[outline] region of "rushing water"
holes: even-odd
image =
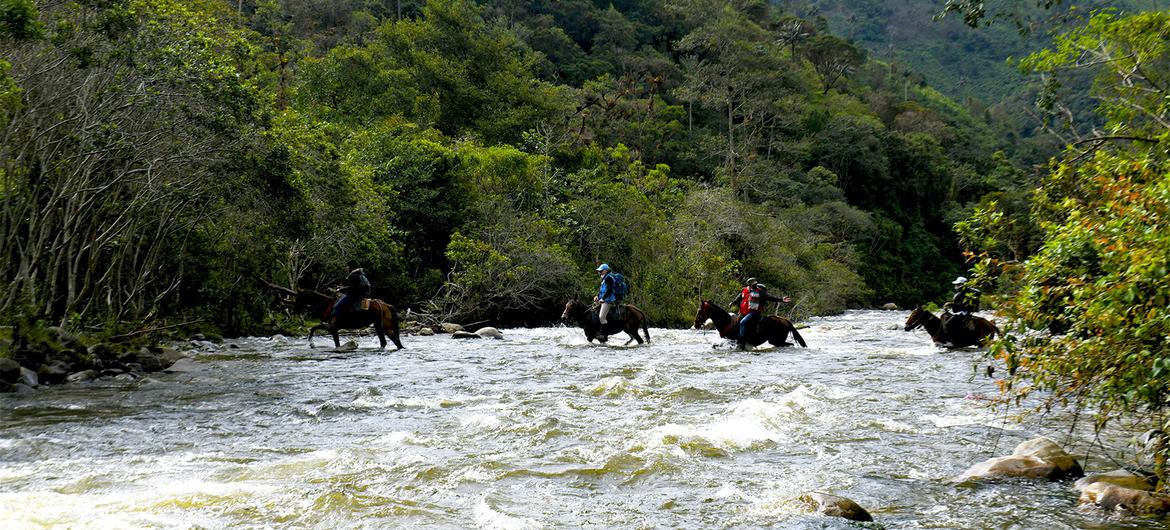
[[[725,527],[852,528],[859,523],[804,514],[795,497],[815,490],[847,496],[867,508],[884,528],[1164,528],[1164,522],[1123,520],[1075,509],[1077,494],[1065,483],[1014,482],[970,487],[948,481],[977,461],[1009,452],[1016,443],[1042,433],[1076,445],[1061,432],[1062,422],[1014,424],[976,398],[995,392],[992,380],[975,374],[976,353],[938,351],[923,331],[902,332],[902,312],[855,312],[814,321],[802,332],[810,348],[769,349],[753,354],[711,348],[719,338],[711,331],[651,329],[652,346],[624,347],[589,345],[578,328],[505,329],[506,341],[461,341],[442,336],[405,338],[406,351],[378,353],[375,337],[362,337],[362,350],[340,354],[308,349],[305,341],[280,338],[237,340],[238,348],[201,348],[198,371],[157,375],[136,382],[108,381],[49,388],[32,394],[0,397],[0,527],[116,528],[168,527],[457,528],[721,528]]]

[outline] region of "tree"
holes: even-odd
[[[821,80],[823,89],[823,93],[827,94],[831,89],[836,88],[839,81],[850,74],[865,61],[864,52],[850,43],[831,35],[818,35],[808,40],[804,48],[804,55],[810,61]]]
[[[1036,390],[1050,391],[1047,404],[1066,403],[1092,411],[1097,429],[1124,420],[1149,433],[1150,444],[1138,450],[1152,456],[1161,491],[1169,489],[1170,419],[1166,406],[1170,393],[1168,352],[1170,332],[1170,285],[1164,280],[1170,268],[1170,239],[1164,225],[1170,217],[1170,125],[1167,121],[1165,73],[1170,54],[1164,35],[1170,34],[1170,13],[1154,12],[1122,17],[1099,13],[1086,25],[1058,37],[1055,48],[1030,56],[1024,64],[1046,74],[1068,68],[1092,68],[1098,73],[1093,91],[1100,97],[1100,111],[1111,129],[1080,145],[1071,145],[1033,200],[1031,213],[1043,229],[1041,249],[1021,264],[1000,255],[1006,218],[992,208],[982,209],[959,227],[980,258],[975,272],[988,280],[1001,273],[1019,288],[1005,295],[1003,310],[1019,334],[1002,339],[992,351],[1009,369],[1001,384],[1006,398],[1017,401]],[[1046,332],[1025,339],[1027,330]]]

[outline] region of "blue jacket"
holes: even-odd
[[[602,279],[597,297],[600,301],[608,303],[616,303],[614,280],[611,273],[607,273]]]

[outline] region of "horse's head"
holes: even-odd
[[[575,296],[565,304],[564,310],[561,316],[561,320],[567,320],[571,318],[576,318],[579,314],[583,306]]]
[[[712,303],[707,300],[700,300],[700,305],[694,321],[694,329],[700,329],[704,325],[709,318],[709,313]]]
[[[904,325],[904,331],[910,331],[923,324],[925,319],[924,318],[926,311],[923,310],[921,306],[917,306],[909,315]]]

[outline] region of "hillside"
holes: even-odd
[[[1049,12],[1031,7],[1031,2],[1013,2],[1009,4],[1022,19],[993,18],[989,26],[975,30],[966,26],[956,13],[933,22],[945,1],[935,0],[778,0],[783,8],[809,19],[822,18],[833,33],[847,37],[867,49],[875,59],[904,64],[924,76],[928,83],[958,101],[969,103],[971,99],[990,107],[1008,100],[1010,106],[1018,104],[1013,98],[1026,87],[1028,80],[1007,60],[1021,57],[1048,44],[1047,30],[1054,19],[1062,20],[1071,15],[1066,7],[1063,11]],[[1170,0],[1105,0],[1092,2],[1078,2],[1080,13],[1105,6],[1124,11],[1170,10]],[[1032,31],[1027,35],[1021,35],[1020,20]],[[1005,2],[989,2],[989,12]]]

